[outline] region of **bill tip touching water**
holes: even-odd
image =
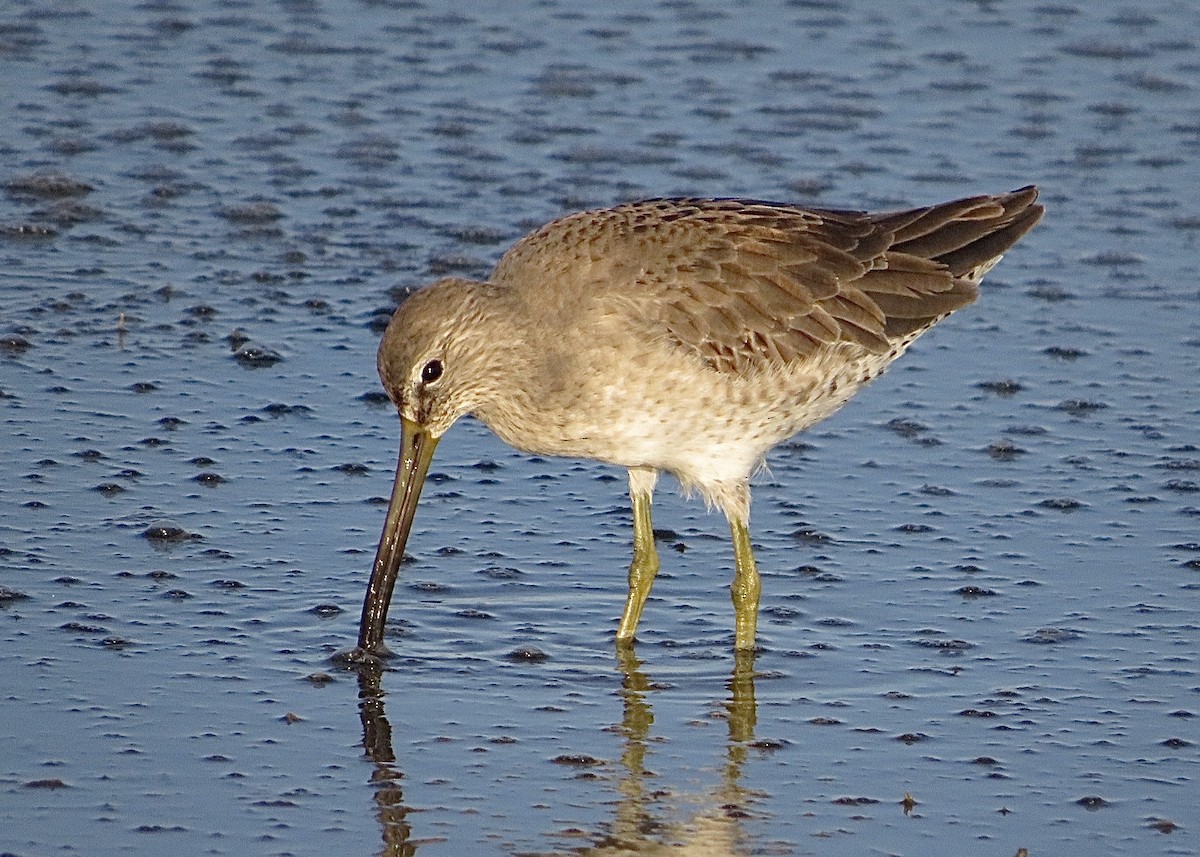
[[[627,467],[633,511],[633,550],[627,599],[616,633],[618,645],[631,643],[659,564],[651,522],[651,497],[660,472],[669,473],[727,516],[733,543],[734,648],[754,648],[761,584],[749,538],[750,477],[771,447],[832,414],[935,323],[977,299],[980,279],[1044,214],[1033,186],[1003,194],[974,196],[919,208],[881,213],[811,208],[741,199],[655,199],[569,215],[528,234],[504,254],[486,283],[448,277],[417,291],[397,309],[378,347],[379,376],[401,419],[401,442],[393,490],[364,602],[357,647],[344,655],[349,661],[368,661],[388,654],[383,641],[387,613],[425,477],[438,441],[459,417],[472,413],[509,445],[530,453],[592,459]]]

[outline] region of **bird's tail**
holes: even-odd
[[[1045,208],[1036,202],[1039,190],[1031,185],[1005,194],[971,197],[928,207],[881,216],[880,220],[894,230],[895,238],[891,250],[930,260],[946,266],[954,276],[976,281],[997,261],[1002,254],[1038,223]]]
[[[874,219],[876,226],[892,234],[892,243],[882,257],[883,269],[870,272],[861,282],[861,289],[879,305],[887,317],[885,333],[890,342],[902,339],[908,341],[946,315],[973,302],[978,296],[978,283],[1004,252],[1040,221],[1044,210],[1037,202],[1037,187],[1029,186],[1004,194],[971,197],[917,209],[878,215]],[[939,288],[929,288],[940,279],[929,275],[948,271],[952,277]]]

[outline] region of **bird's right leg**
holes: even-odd
[[[629,591],[622,618],[615,637],[619,645],[632,643],[636,628],[660,564],[655,545],[651,517],[651,507],[652,493],[658,477],[657,471],[651,468],[629,468],[630,493],[633,509],[634,537],[634,554],[628,573]]]
[[[735,649],[740,651],[754,649],[761,587],[761,582],[753,554],[747,520],[730,519],[735,555],[735,572],[730,591],[735,613]]]

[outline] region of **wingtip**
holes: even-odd
[[[1044,206],[1036,203],[1040,194],[1040,188],[1034,184],[1029,184],[1005,194],[1002,198],[1006,208],[1017,211],[1029,208],[1036,208],[1040,211],[1044,211]]]
[[[1006,217],[1010,222],[1003,230],[1010,235],[1013,243],[1038,224],[1045,214],[1045,206],[1037,201],[1040,194],[1040,188],[1034,184],[1029,184],[1003,195],[999,199],[1004,206]]]

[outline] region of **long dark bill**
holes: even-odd
[[[393,490],[364,601],[358,641],[359,649],[369,653],[384,654],[383,638],[386,619],[398,573],[422,488],[438,439],[417,424],[402,417],[401,444]]]

